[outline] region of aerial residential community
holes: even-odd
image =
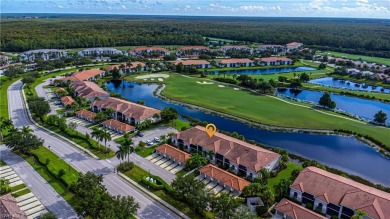
[[[69,1],[33,2],[24,1],[5,1],[1,8],[0,90],[0,218],[27,218],[31,219],[72,218],[120,219],[125,218],[246,219],[261,218],[284,219],[390,219],[390,87],[390,48],[389,27],[390,7],[381,1],[308,1],[281,2],[277,0],[265,2],[224,2],[204,1],[208,4],[161,1]]]

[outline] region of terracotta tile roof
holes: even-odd
[[[104,71],[99,69],[89,69],[91,70],[86,70],[79,72],[74,73],[73,76],[82,81],[94,77],[103,73],[104,73]]]
[[[115,64],[117,65],[111,65],[106,67],[105,69],[108,70],[114,70],[112,69],[117,68],[119,70],[121,65],[119,64]]]
[[[108,119],[110,120],[107,120],[101,123],[103,125],[109,126],[116,129],[120,130],[124,132],[128,132],[134,129],[135,127],[130,125],[113,119]]]
[[[181,139],[185,142],[190,144],[199,145],[220,154],[224,156],[232,162],[242,165],[256,172],[257,172],[263,167],[267,166],[271,162],[280,157],[280,155],[276,153],[251,144],[217,132],[210,138],[206,132],[204,127],[200,126],[197,126],[192,128],[176,134],[176,139]]]
[[[287,199],[284,198],[274,207],[277,211],[281,212],[289,217],[293,219],[327,219],[327,217],[321,215],[306,208]]]
[[[256,60],[263,62],[269,62],[284,61],[291,61],[291,62],[294,60],[284,57],[269,57],[265,58],[257,58]]]
[[[203,46],[186,46],[182,47],[178,49],[177,48],[177,52],[180,52],[190,50],[211,50],[207,47]]]
[[[96,115],[96,113],[86,110],[82,109],[82,110],[77,111],[75,114],[85,118],[92,119],[94,119]]]
[[[287,47],[298,47],[304,45],[302,43],[294,42],[286,44]]]
[[[162,153],[166,154],[170,156],[176,160],[181,162],[184,163],[192,156],[190,154],[183,151],[179,149],[167,144],[163,144],[155,148],[155,150],[159,151]]]
[[[73,98],[70,96],[63,96],[62,98],[61,96],[61,101],[63,104],[63,105],[67,106],[73,104],[71,103],[75,102]]]
[[[170,51],[166,49],[161,47],[139,47],[134,49],[130,52],[146,51],[157,51],[168,52]]]
[[[4,218],[15,219],[27,219],[27,214],[19,208],[19,207],[15,198],[9,193],[2,196],[0,196],[0,203],[1,201],[0,208],[0,215],[2,219],[4,215]],[[8,215],[12,217],[7,217]]]
[[[222,47],[218,50],[223,50],[238,49],[248,49],[249,51],[250,47],[243,45],[227,45]]]
[[[242,191],[244,187],[250,184],[250,182],[241,178],[237,176],[236,175],[210,164],[207,165],[199,169],[199,172],[216,179],[223,183],[223,184],[235,189],[239,191]]]
[[[129,68],[134,69],[138,67],[139,64],[141,67],[145,67],[147,65],[145,63],[137,61],[133,62],[131,62],[131,67]]]
[[[94,82],[82,81],[77,81],[79,82],[74,82],[70,84],[70,87],[74,89],[74,91],[76,91],[78,96],[85,98],[93,98],[98,97],[100,98],[109,96],[109,94],[96,84]]]
[[[117,98],[110,97],[105,99],[96,101],[92,103],[92,106],[96,106],[100,108],[110,108],[118,112],[120,112],[126,116],[135,118],[137,120],[141,121],[151,117],[155,114],[157,114],[161,112],[161,111],[156,109],[145,106],[128,101]]]
[[[184,65],[210,65],[210,63],[208,61],[204,60],[177,60],[172,64],[176,65],[180,63],[182,63]]]
[[[57,93],[65,91],[65,92],[67,91],[63,88],[57,88],[57,90],[56,88],[54,92]]]
[[[306,167],[299,175],[291,186],[291,188],[314,195],[314,197],[333,204],[345,206],[354,210],[359,209],[368,214],[371,218],[388,219],[390,218],[390,193],[385,192],[359,183],[352,180],[326,171],[315,167]]]
[[[233,63],[253,63],[253,61],[249,59],[245,58],[241,58],[243,59],[224,59],[216,61],[217,62],[224,64]]]
[[[275,48],[279,48],[277,47],[281,48],[286,46],[282,45],[275,45],[267,44],[265,45],[260,45],[259,48],[262,49]]]

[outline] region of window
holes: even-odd
[[[293,193],[293,198],[296,199],[298,199],[298,193],[296,192]]]

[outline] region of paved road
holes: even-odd
[[[140,203],[140,208],[137,214],[139,218],[178,218],[178,216],[141,192],[135,187],[127,183],[114,173],[114,166],[111,162],[104,160],[96,160],[86,155],[68,143],[59,138],[54,135],[48,133],[35,126],[28,120],[24,107],[22,99],[21,90],[22,85],[21,81],[17,81],[8,88],[8,95],[10,118],[14,122],[15,127],[30,126],[35,135],[44,139],[45,141],[45,146],[51,145],[51,150],[80,172],[85,173],[89,171],[99,174],[103,174],[104,178],[103,184],[107,187],[108,192],[113,195],[122,195],[133,196],[136,202]]]
[[[50,184],[35,171],[24,159],[13,153],[7,148],[3,145],[4,146],[0,146],[0,154],[1,160],[5,161],[8,165],[12,167],[13,169],[34,194],[48,210],[52,212],[59,218],[67,219],[72,218],[78,218],[76,213],[72,207],[52,188]]]

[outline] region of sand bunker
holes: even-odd
[[[166,74],[149,74],[151,75],[147,75],[137,76],[136,79],[141,79],[156,78],[167,78],[170,76]]]
[[[222,88],[226,86],[222,85],[218,85],[218,87],[221,87]]]
[[[158,78],[158,81],[162,81],[160,82],[164,81],[163,78]]]
[[[239,90],[239,88],[234,88],[234,90]]]
[[[201,84],[205,84],[203,85],[210,84],[215,84],[212,82],[200,81],[202,82],[197,81],[196,83]]]

